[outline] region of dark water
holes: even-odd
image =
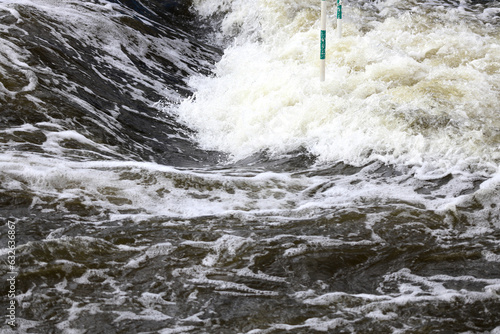
[[[495,1],[466,2],[360,1],[346,4],[343,40],[329,39],[329,78],[320,88],[316,74],[316,36],[320,4],[313,1],[264,2],[52,0],[0,1],[0,240],[1,306],[5,320],[0,329],[4,333],[500,333],[500,52],[499,3]],[[7,323],[11,300],[15,300],[15,327]],[[333,8],[328,35],[333,36],[335,24]],[[10,295],[11,271],[15,271],[15,291]]]

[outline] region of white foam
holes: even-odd
[[[29,65],[25,62],[28,57],[28,52],[10,41],[0,37],[0,64],[3,65],[0,69],[0,74],[7,78],[11,76],[11,75],[7,73],[3,66],[13,68],[21,73],[26,77],[27,84],[25,85],[18,80],[14,83],[9,79],[8,88],[5,87],[4,83],[0,83],[0,99],[5,99],[5,95],[13,99],[18,93],[32,91],[37,87],[38,79],[35,73],[31,69]]]
[[[145,309],[138,314],[128,311],[113,312],[118,314],[118,317],[113,321],[114,323],[126,320],[143,320],[162,321],[167,320],[173,318],[159,311],[151,309]]]
[[[107,280],[109,279],[109,276],[105,273],[109,270],[93,269],[88,269],[83,275],[79,277],[74,279],[73,281],[79,284],[91,284],[91,283],[88,278],[94,277],[98,277],[103,278]],[[108,283],[105,281],[101,283]]]
[[[259,271],[259,272],[255,273],[251,270],[247,268],[245,268],[237,270],[236,274],[241,277],[246,277],[255,278],[261,280],[275,282],[279,282],[283,283],[286,282],[286,279],[282,277],[268,275]]]
[[[336,324],[333,320],[340,320],[340,325],[349,327],[351,320],[347,320],[342,317],[348,314],[348,319],[359,319],[365,317],[372,318],[382,322],[390,322],[398,317],[398,310],[411,305],[412,307],[438,302],[470,304],[479,301],[497,301],[500,288],[500,279],[486,279],[469,276],[451,276],[447,275],[421,276],[413,273],[408,269],[402,269],[396,272],[384,275],[384,281],[380,286],[389,285],[391,292],[378,291],[382,294],[352,294],[341,292],[333,292],[322,294],[313,290],[295,292],[294,297],[306,304],[331,307],[339,311],[334,313],[336,319],[331,319],[327,316],[320,318],[311,318],[293,328],[305,328],[309,327],[318,330],[326,331]],[[446,288],[445,284],[451,282],[462,282],[484,285],[483,291],[468,290],[464,288],[459,289]],[[278,324],[272,327],[281,328],[288,325]],[[262,331],[257,330],[251,333],[258,333]],[[398,291],[394,291],[394,287],[398,287]]]
[[[226,48],[223,58],[216,66],[213,77],[193,76],[189,84],[197,90],[194,96],[179,105],[178,118],[197,131],[196,138],[204,148],[220,150],[230,153],[234,159],[241,159],[262,150],[280,154],[302,147],[319,156],[320,161],[343,161],[359,165],[377,159],[391,163],[424,166],[428,171],[479,168],[492,164],[498,166],[500,155],[498,139],[500,99],[498,64],[500,57],[500,37],[477,23],[470,14],[457,11],[450,17],[447,10],[422,6],[413,14],[398,11],[406,4],[400,1],[377,2],[381,15],[377,21],[368,10],[352,9],[345,26],[345,36],[337,40],[331,25],[327,29],[327,81],[321,85],[318,78],[319,4],[306,0],[291,3],[280,1],[246,1],[220,2],[212,0],[194,2],[196,10],[205,15],[226,10],[221,32],[226,36],[236,36],[237,40]],[[460,23],[465,19],[471,21],[469,26]]]
[[[305,300],[305,304],[318,305],[328,305],[333,304],[346,299],[351,300],[359,300],[372,301],[376,302],[377,301],[381,301],[390,300],[390,297],[381,295],[372,295],[366,294],[352,295],[342,292],[332,292],[334,293],[329,293],[313,298],[309,298]]]
[[[237,296],[280,296],[279,292],[266,290],[262,290],[251,288],[244,284],[237,283],[221,280],[209,279],[205,277],[200,277],[196,278],[189,279],[189,282],[201,286],[213,287],[220,294],[232,295]]]
[[[168,305],[175,304],[175,303],[167,301],[163,298],[165,295],[165,293],[161,293],[157,294],[148,292],[144,292],[138,300],[144,307],[149,308],[153,308],[157,305]]]
[[[497,254],[490,251],[485,250],[481,252],[485,260],[489,262],[495,262],[500,263],[500,254]]]
[[[176,326],[176,328],[169,328],[158,330],[159,334],[171,334],[186,333],[192,331],[199,329],[198,328],[194,326]]]
[[[295,178],[288,175],[269,174],[257,177],[227,176],[217,173],[188,171],[150,163],[110,161],[78,162],[41,157],[37,155],[25,154],[21,157],[10,154],[2,154],[0,158],[0,164],[4,177],[22,187],[26,186],[43,201],[34,202],[32,207],[52,208],[49,203],[60,205],[59,209],[64,209],[64,201],[78,199],[84,205],[103,208],[113,214],[114,219],[122,219],[126,217],[133,217],[139,220],[146,219],[152,216],[189,217],[216,214],[229,214],[237,212],[256,212],[268,210],[289,210],[294,207],[290,202],[298,201],[302,196],[300,191],[305,189],[311,185],[311,180],[305,177]],[[125,209],[140,210],[137,214],[128,215],[119,212]],[[150,175],[156,182],[143,182],[144,175]]]
[[[211,267],[233,261],[236,256],[241,256],[240,252],[244,250],[253,240],[250,238],[245,238],[237,236],[231,235],[226,234],[221,237],[213,244],[212,248],[213,252],[205,257],[202,261],[203,265]]]
[[[135,258],[130,259],[128,263],[124,266],[127,268],[137,268],[143,263],[154,257],[168,255],[176,249],[170,242],[161,243],[155,244],[147,248],[143,254]],[[139,248],[132,248],[136,250]]]
[[[372,318],[379,320],[393,320],[398,318],[398,316],[396,313],[392,312],[384,313],[380,310],[376,310],[367,314],[366,316]]]

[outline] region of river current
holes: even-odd
[[[336,4],[329,0],[326,39],[326,81],[319,82],[320,0],[1,0],[0,5],[0,232],[1,316],[0,333],[80,334],[141,333],[274,333],[500,333],[500,5],[499,1],[447,0],[352,0],[343,2],[343,36],[336,36]],[[11,301],[15,302],[15,327],[8,323]],[[10,290],[12,272],[16,272],[14,293]]]

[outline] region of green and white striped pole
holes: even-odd
[[[342,36],[342,0],[337,0],[337,34],[338,38],[341,38]]]
[[[326,0],[321,0],[321,15],[320,48],[320,81],[324,81],[325,79],[325,69],[326,47]]]

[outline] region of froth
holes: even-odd
[[[471,28],[455,19],[462,14],[456,10],[448,21],[444,8],[431,15],[424,8],[412,15],[381,1],[376,8],[351,8],[347,17],[343,36],[340,40],[334,35],[335,23],[333,17],[327,30],[327,81],[321,85],[319,81],[319,6],[311,1],[290,4],[274,1],[235,1],[222,4],[227,13],[222,23],[222,33],[236,38],[227,48],[222,59],[216,66],[213,77],[194,76],[189,82],[197,91],[193,97],[182,102],[177,110],[179,118],[197,131],[197,139],[204,148],[229,152],[235,160],[265,150],[278,155],[304,146],[323,161],[343,161],[359,165],[377,159],[393,163],[432,165],[434,169],[469,168],[492,163],[497,166],[500,156],[499,78],[500,42],[497,34],[491,34],[491,26],[477,23],[477,18],[464,13],[462,19],[471,21]],[[203,15],[211,14],[215,5],[210,1],[199,1],[195,4]],[[244,15],[254,7],[253,16]]]

